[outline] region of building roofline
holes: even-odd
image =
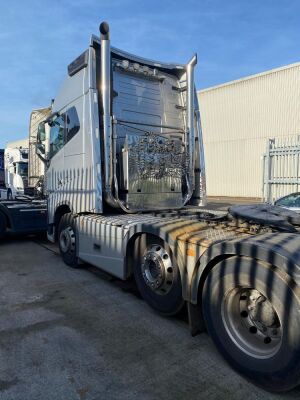
[[[285,66],[279,67],[259,73],[251,75],[234,80],[227,82],[203,89],[197,91],[198,93],[202,93],[210,91],[224,87],[237,84],[245,81],[261,77],[267,75],[279,72],[285,70],[300,66],[300,62],[296,62]]]

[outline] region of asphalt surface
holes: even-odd
[[[75,270],[64,265],[55,247],[41,238],[8,238],[0,241],[0,308],[1,312],[0,335],[0,400],[47,400],[150,399],[182,399],[231,400],[244,399],[251,400],[300,399],[300,388],[286,394],[277,395],[268,393],[256,387],[241,377],[226,364],[216,350],[208,335],[204,333],[195,337],[190,337],[185,313],[175,318],[163,318],[150,309],[139,296],[133,282],[125,283],[109,276],[90,266]]]

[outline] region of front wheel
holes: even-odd
[[[227,361],[240,373],[244,375],[258,385],[267,390],[278,392],[291,389],[300,383],[300,302],[299,289],[287,275],[273,268],[268,264],[252,259],[244,257],[233,257],[225,260],[216,265],[207,276],[203,290],[203,312],[207,329],[214,342]]]
[[[60,252],[64,262],[68,265],[74,268],[79,268],[79,261],[77,255],[77,243],[76,226],[75,222],[74,217],[71,213],[68,213],[63,215],[60,221],[58,228],[58,240]]]
[[[148,234],[144,234],[136,239],[134,249],[134,275],[140,294],[149,305],[161,314],[169,316],[177,314],[182,309],[184,302],[182,295],[182,291],[181,280],[178,266],[167,243],[156,236]]]

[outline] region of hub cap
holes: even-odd
[[[63,253],[70,253],[75,251],[75,234],[72,228],[70,227],[66,227],[60,234],[60,239],[59,237],[60,243],[60,248]]]
[[[160,245],[156,244],[149,246],[145,253],[143,258],[143,262],[141,266],[142,271],[142,275],[146,283],[154,292],[158,294],[163,295],[167,294],[171,290],[173,283],[174,273],[174,269],[172,263],[169,253]]]
[[[236,288],[226,293],[222,307],[222,319],[227,332],[236,345],[244,352],[249,355],[256,358],[268,358],[274,356],[280,348],[282,337],[282,327],[278,316],[271,302],[257,290],[249,288]]]

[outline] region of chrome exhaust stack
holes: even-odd
[[[195,187],[191,203],[197,206],[206,206],[207,201],[206,192],[206,184],[205,161],[204,150],[203,139],[200,114],[199,105],[196,89],[195,91],[195,105],[196,127],[196,131],[195,152]]]
[[[107,22],[102,22],[99,28],[100,32],[101,48],[101,94],[103,113],[103,124],[104,146],[104,190],[106,199],[111,206],[116,206],[116,202],[112,194],[113,161],[112,148],[112,135],[113,137],[111,106],[111,52],[110,47],[109,26]]]
[[[188,174],[188,193],[186,197],[185,203],[187,203],[192,197],[195,185],[194,172],[195,158],[194,154],[195,136],[194,125],[195,127],[195,112],[194,91],[195,93],[194,84],[194,68],[197,63],[197,55],[195,54],[186,66],[186,80],[187,84],[186,105],[186,109],[187,113],[186,118],[186,131],[185,144],[188,151],[188,159],[189,163]]]

